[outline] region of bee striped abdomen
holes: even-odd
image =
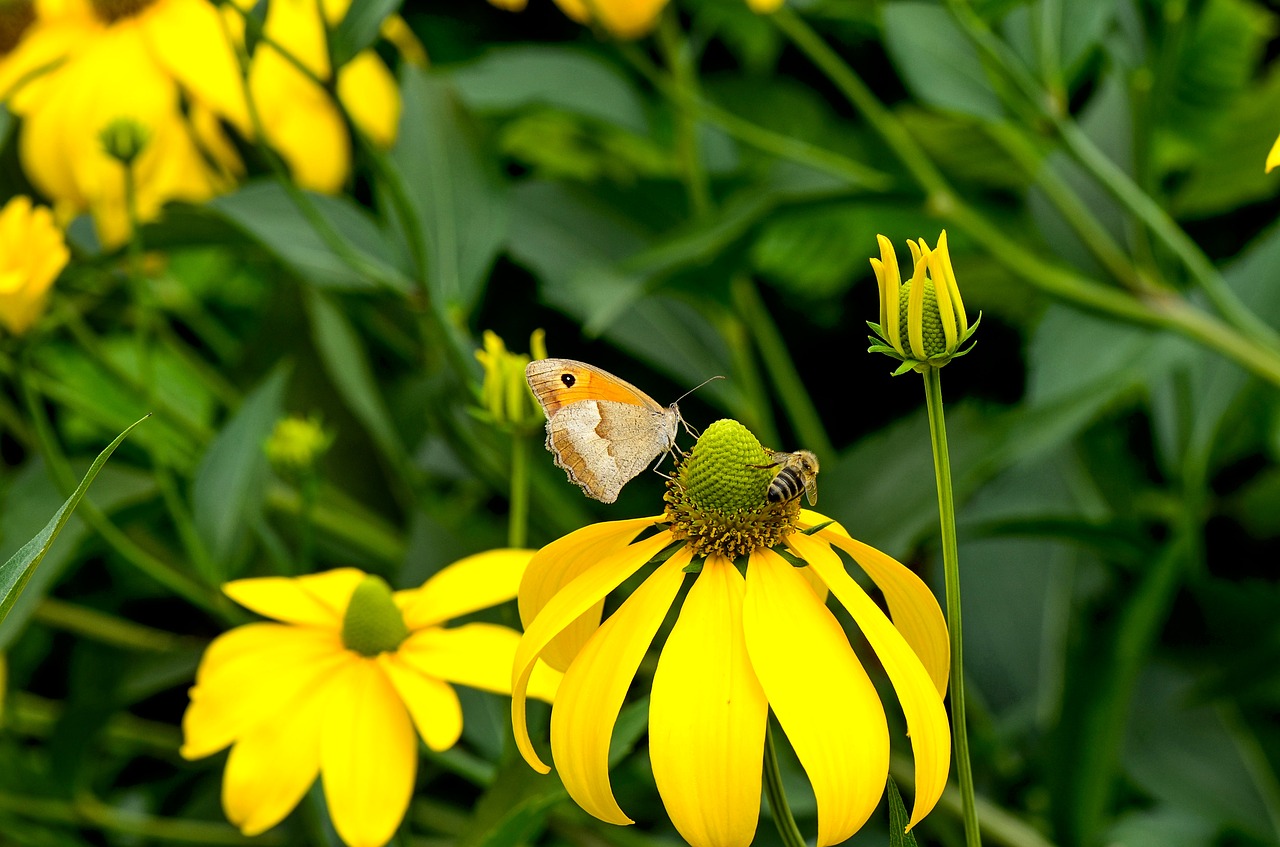
[[[800,474],[796,471],[789,467],[784,467],[777,474],[771,482],[767,490],[766,496],[769,502],[776,503],[783,503],[799,497],[805,488],[805,483]]]

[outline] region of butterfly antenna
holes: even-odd
[[[678,405],[680,401],[694,392],[715,380],[727,378],[723,375],[716,375],[705,380],[701,383],[688,391],[671,404],[671,408],[675,409],[681,423],[686,432],[696,439],[700,437],[700,432],[688,423],[679,412]],[[681,450],[682,456],[685,451]]]
[[[677,404],[691,394],[713,381],[728,378],[723,375],[716,375],[705,380],[701,383],[688,391],[676,400],[673,405]]]

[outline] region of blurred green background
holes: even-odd
[[[944,227],[969,314],[983,313],[976,351],[943,371],[959,511],[974,770],[989,843],[1023,846],[1237,847],[1280,843],[1280,391],[1279,178],[1263,168],[1280,126],[1280,9],[1252,0],[989,0],[978,4],[812,0],[757,16],[740,0],[673,0],[651,36],[624,43],[570,20],[548,0],[513,14],[478,0],[410,3],[399,10],[431,57],[425,70],[378,46],[396,70],[404,103],[398,139],[388,159],[408,196],[360,151],[346,193],[298,203],[250,148],[244,185],[203,205],[177,205],[143,231],[155,337],[154,386],[139,386],[134,336],[140,313],[117,254],[100,252],[84,219],[71,226],[78,257],[59,283],[48,325],[21,347],[6,346],[0,422],[0,535],[5,559],[41,528],[103,444],[147,410],[157,413],[118,452],[0,630],[7,670],[0,735],[0,845],[123,845],[243,842],[218,808],[222,760],[181,761],[178,724],[200,650],[236,618],[215,592],[226,579],[292,571],[306,547],[316,569],[353,564],[408,588],[456,558],[506,543],[511,437],[477,420],[480,332],[492,328],[517,352],[541,326],[550,355],[588,360],[635,383],[664,404],[711,375],[725,374],[681,403],[692,425],[734,416],[772,447],[818,451],[822,511],[915,568],[942,592],[936,504],[920,380],[866,354],[866,320],[876,320],[875,237],[935,239]],[[462,746],[424,761],[402,844],[642,845],[680,843],[658,801],[635,711],[624,711],[614,789],[638,827],[599,824],[502,755],[506,701],[471,694]],[[662,479],[642,474],[611,507],[585,500],[533,436],[531,546],[590,522],[655,513]],[[314,495],[272,471],[261,446],[283,414],[317,415],[335,436]],[[254,844],[336,844],[301,811]],[[915,830],[924,844],[963,842],[953,797]],[[813,802],[795,761],[784,762],[801,827],[813,832]],[[10,191],[27,190],[10,120],[0,170]],[[887,843],[887,816],[880,813],[851,843]],[[22,357],[37,389],[34,409],[13,382]],[[386,15],[389,5],[355,2],[362,15]],[[38,434],[47,425],[62,454],[52,456]],[[767,818],[756,843],[779,843]]]

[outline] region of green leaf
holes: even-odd
[[[505,187],[483,150],[450,82],[413,67],[404,68],[402,89],[404,104],[400,136],[391,157],[408,185],[410,202],[415,204],[418,230],[406,235],[421,242],[426,256],[426,277],[433,305],[447,313],[469,314],[478,302],[492,264],[506,236],[508,210]]]
[[[132,424],[117,436],[98,456],[91,465],[81,482],[41,532],[28,542],[0,567],[0,623],[5,619],[35,571],[71,515],[110,456],[132,430],[151,415],[147,415]]]
[[[206,450],[196,470],[191,489],[193,520],[209,559],[208,563],[217,572],[202,574],[210,584],[219,584],[234,575],[230,572],[235,552],[247,536],[247,529],[260,517],[269,465],[263,446],[282,414],[289,367],[281,364],[248,396]]]
[[[460,67],[449,76],[458,94],[470,108],[478,112],[508,112],[531,106],[549,106],[630,130],[643,137],[650,136],[648,110],[638,92],[614,64],[587,52],[559,47],[524,46],[492,50],[483,59]]]
[[[910,819],[895,781],[890,777],[887,782],[887,788],[889,815],[889,841],[890,847],[918,847],[915,835],[907,830],[907,826]]]
[[[403,444],[394,426],[385,402],[378,388],[379,383],[368,358],[366,346],[340,308],[326,295],[313,289],[308,291],[305,301],[312,328],[312,338],[327,373],[350,410],[362,424],[388,460],[397,465],[408,462]]]
[[[237,191],[210,201],[206,206],[224,217],[278,258],[303,280],[322,287],[369,291],[384,286],[407,294],[414,287],[404,271],[405,261],[403,254],[386,236],[363,209],[349,199],[306,193],[307,200],[313,205],[326,226],[336,235],[362,267],[356,267],[319,233],[284,189],[276,181],[264,180],[246,184]]]
[[[332,31],[330,45],[334,67],[340,68],[362,51],[371,46],[377,38],[383,21],[400,7],[401,0],[353,0],[340,24]]]
[[[884,43],[893,63],[916,98],[937,108],[992,119],[1003,118],[1003,110],[975,50],[946,9],[933,3],[915,2],[888,3],[884,9]]]

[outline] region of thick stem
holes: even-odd
[[[950,690],[953,740],[957,775],[961,793],[966,843],[967,847],[981,847],[981,838],[975,804],[975,795],[970,760],[965,714],[964,673],[963,667],[960,582],[952,484],[940,383],[940,370],[931,368],[924,372],[928,415],[933,452],[939,506],[946,591],[947,618],[951,647]]]

